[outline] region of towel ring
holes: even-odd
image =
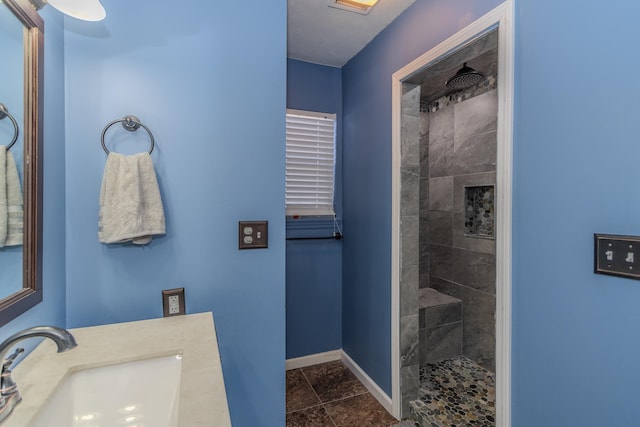
[[[8,110],[4,104],[0,103],[0,120],[5,119],[3,118],[8,117],[11,121],[14,127],[14,135],[12,141],[7,145],[6,149],[8,150],[14,145],[18,138],[19,132],[19,128],[17,122],[14,117],[10,114]]]
[[[121,119],[115,120],[106,125],[102,132],[101,139],[101,144],[106,154],[110,154],[110,152],[107,148],[104,141],[105,135],[108,129],[115,124],[121,122],[124,129],[131,132],[136,131],[140,127],[144,128],[148,134],[150,138],[150,148],[148,152],[150,154],[152,153],[155,144],[153,135],[147,126],[144,125],[136,116],[132,115],[128,115]]]

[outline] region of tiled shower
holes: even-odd
[[[403,84],[401,145],[400,308],[400,349],[403,416],[409,416],[409,402],[420,397],[420,373],[428,364],[459,356],[469,359],[491,372],[495,372],[495,313],[496,305],[495,218],[497,122],[498,99],[495,70],[488,74],[485,82],[464,91],[429,97],[422,82],[431,78],[426,70],[419,78]],[[498,35],[491,34],[458,52],[465,61],[473,59],[473,55],[496,58],[495,48],[488,54]]]
[[[464,355],[491,371],[495,371],[495,275],[494,206],[496,171],[497,91],[494,89],[460,102],[446,103],[435,111],[420,112],[420,120],[429,124],[421,126],[420,145],[421,158],[420,173],[420,185],[428,188],[428,198],[420,206],[419,260],[420,288],[431,288],[462,301],[462,347],[460,353],[454,355],[455,341],[460,339],[458,329],[453,329],[448,333],[440,333],[438,346],[452,349],[446,356]],[[428,353],[432,350],[421,339],[420,352]]]

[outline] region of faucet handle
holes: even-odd
[[[7,358],[3,360],[2,365],[2,372],[5,372],[5,370],[9,370],[9,368],[13,363],[18,356],[25,351],[24,348],[19,347],[10,355]]]
[[[13,380],[11,376],[11,366],[15,360],[20,354],[24,352],[24,348],[17,348],[12,354],[5,359],[2,364],[2,368],[0,376],[0,395],[3,397],[7,397],[18,393],[16,384]]]

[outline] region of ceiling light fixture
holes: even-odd
[[[106,16],[106,12],[99,0],[29,0],[38,11],[47,4],[49,4],[61,12],[72,17],[82,20],[89,21],[102,21]]]
[[[354,12],[361,14],[368,14],[378,1],[379,0],[328,0],[328,6],[349,11]]]

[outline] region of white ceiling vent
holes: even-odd
[[[361,14],[366,15],[370,12],[378,1],[379,0],[327,0],[327,6],[340,9]]]

